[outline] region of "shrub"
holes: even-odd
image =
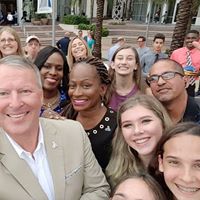
[[[85,24],[89,24],[89,21],[86,16],[72,15],[66,15],[65,17],[64,15],[63,22],[66,24],[70,24],[77,25],[82,23]]]
[[[83,30],[91,30],[95,32],[96,26],[95,24],[79,24],[78,27],[78,29]],[[107,37],[109,35],[109,31],[107,27],[103,27],[102,32],[102,37]]]

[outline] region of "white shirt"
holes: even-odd
[[[50,171],[46,153],[43,135],[43,132],[40,124],[39,128],[39,132],[38,143],[32,157],[31,153],[26,151],[19,145],[7,134],[6,135],[8,139],[17,153],[20,158],[26,161],[35,176],[38,180],[43,190],[46,194],[49,200],[55,200],[55,198],[53,182],[52,176]]]

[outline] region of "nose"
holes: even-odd
[[[57,73],[57,71],[55,67],[51,67],[49,71],[50,74],[52,75],[56,75]]]
[[[73,96],[78,96],[82,95],[82,91],[80,87],[78,85],[73,91],[73,93],[72,91]]]
[[[189,168],[191,167],[184,167],[182,170],[181,176],[180,177],[183,182],[187,183],[191,183],[193,180],[193,176],[194,178],[193,174],[192,169]]]
[[[166,81],[160,76],[158,79],[157,83],[158,85],[162,85],[166,83]]]
[[[134,127],[134,135],[139,135],[143,133],[143,129],[141,124],[135,124]]]
[[[12,92],[10,95],[9,102],[9,106],[13,108],[18,108],[22,106],[23,104],[23,102],[21,98],[19,93],[15,92]]]

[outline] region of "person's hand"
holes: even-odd
[[[48,110],[44,110],[44,112],[43,112],[41,117],[53,119],[60,120],[62,120],[67,119],[56,112],[50,109],[46,109]]]
[[[200,43],[197,41],[193,41],[192,44],[193,46],[199,50],[200,50]]]

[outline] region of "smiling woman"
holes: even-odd
[[[140,172],[146,171],[154,153],[156,146],[162,135],[164,130],[171,125],[171,121],[167,113],[161,103],[152,96],[144,95],[140,94],[130,98],[123,103],[120,107],[118,111],[118,115],[117,119],[118,127],[114,138],[112,144],[112,152],[110,161],[106,170],[106,174],[109,181],[112,187],[119,181],[119,179],[127,175],[134,175]]]
[[[200,125],[196,124],[192,122],[183,122],[185,123],[180,123],[170,128],[163,136],[160,141],[156,150],[155,157],[155,162],[152,166],[160,182],[163,182],[160,180],[164,179],[163,186],[167,192],[165,185],[169,188],[169,192],[168,196],[170,200],[200,200]],[[172,193],[172,197],[170,197]],[[160,171],[160,173],[157,172]]]
[[[19,35],[18,34],[13,28],[7,26],[0,29],[0,58],[5,57],[11,55],[18,55],[23,56],[23,52]]]
[[[105,66],[102,61],[97,58],[91,57],[86,58],[74,64],[70,73],[69,80],[69,88],[68,92],[71,102],[71,107],[69,107],[67,114],[67,118],[76,120],[80,122],[83,126],[91,142],[92,148],[95,155],[99,163],[104,171],[106,167],[110,158],[111,145],[111,141],[113,137],[115,131],[116,125],[116,113],[111,109],[107,107],[107,103],[106,96],[107,88],[110,83],[108,72]]]
[[[71,69],[74,63],[80,59],[86,58],[91,55],[90,51],[84,39],[80,37],[77,36],[72,39],[71,40],[68,47],[67,61],[70,68]]]
[[[43,105],[41,111],[41,116],[51,118],[56,118],[60,119],[60,116],[64,115],[65,109],[68,102],[67,88],[68,82],[68,77],[69,69],[67,63],[66,58],[62,52],[58,49],[54,47],[50,46],[47,46],[40,51],[37,56],[34,63],[39,68],[41,75],[44,96]]]

